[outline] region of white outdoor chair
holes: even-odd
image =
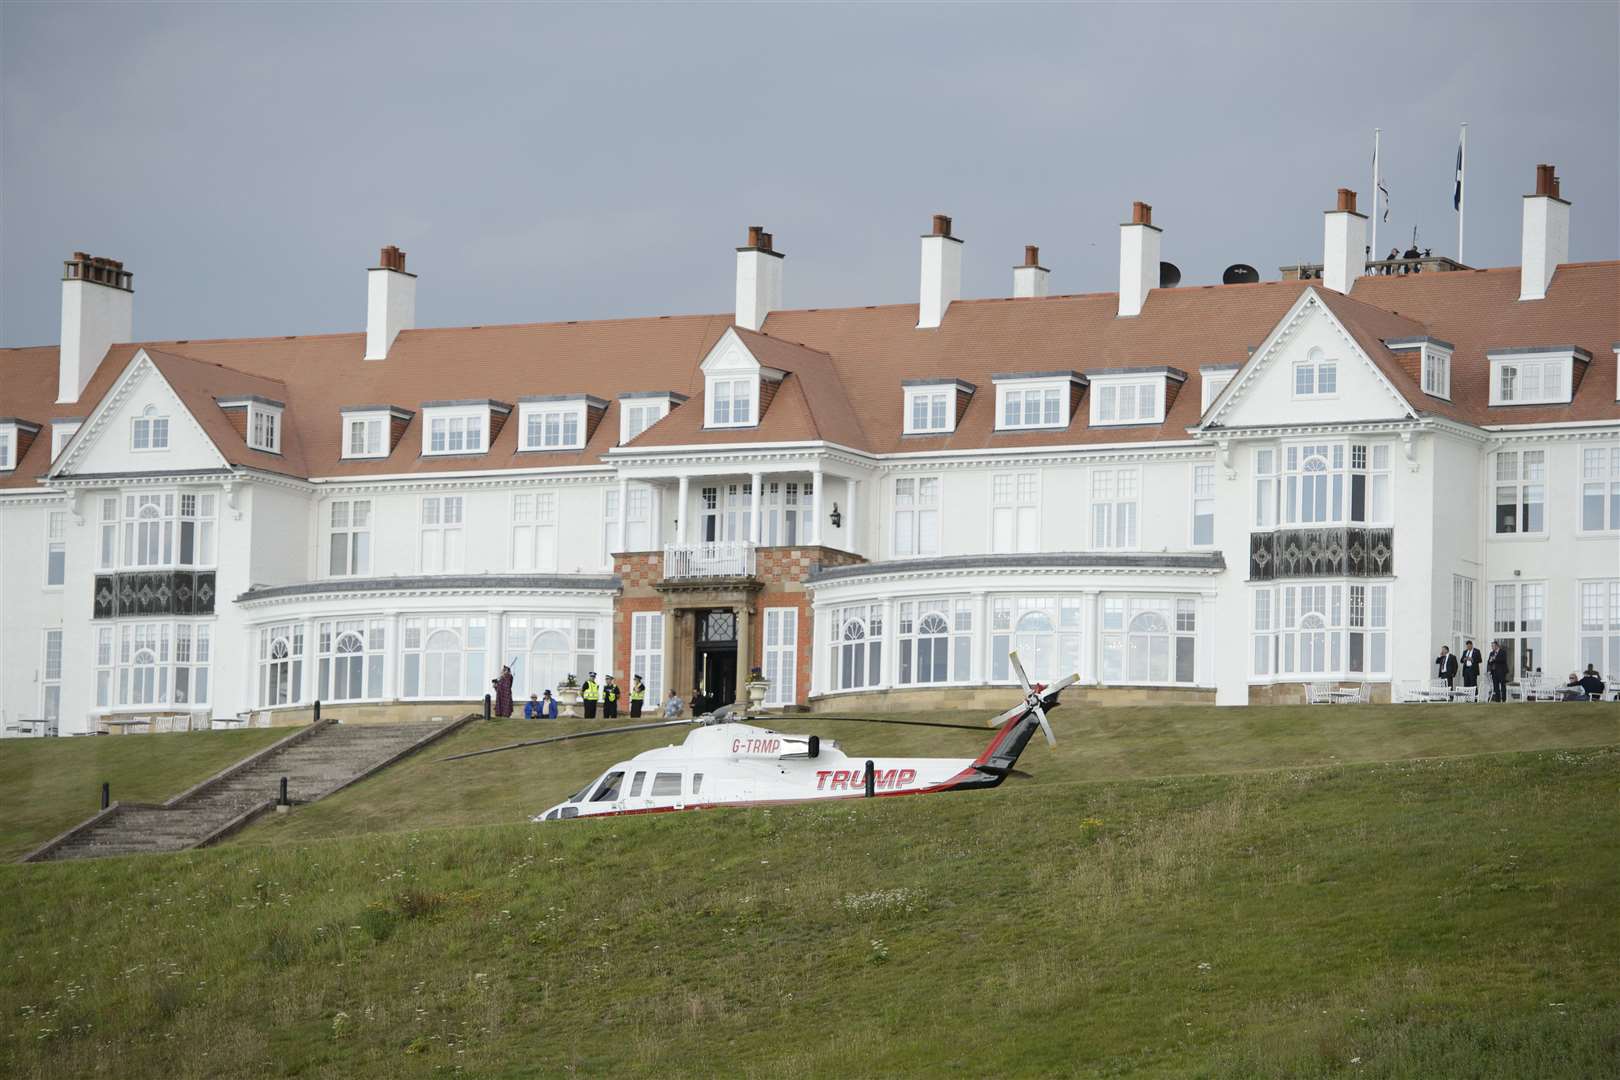
[[[1306,685],[1308,704],[1332,704],[1329,684],[1312,682]]]
[[[1361,683],[1357,689],[1355,703],[1370,703],[1371,697],[1371,685],[1367,683]]]
[[[1402,703],[1414,703],[1426,700],[1426,693],[1422,688],[1422,683],[1418,680],[1402,680],[1399,684],[1398,700]]]
[[[1459,702],[1478,703],[1479,686],[1470,687],[1459,687],[1454,689],[1452,693],[1452,700]]]

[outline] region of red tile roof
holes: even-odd
[[[732,322],[727,314],[403,331],[385,361],[364,361],[364,334],[152,343],[146,346],[232,463],[310,476],[352,476],[596,464],[618,441],[621,392],[675,390],[691,399],[635,440],[634,447],[821,439],[874,452],[1181,440],[1200,417],[1199,367],[1242,362],[1262,342],[1309,282],[1153,289],[1139,317],[1118,319],[1114,294],[957,301],[937,329],[917,330],[917,304],[774,312],[760,333],[737,331],[765,365],[789,372],[756,429],[702,430],[704,378],[698,364]],[[1616,419],[1614,342],[1620,339],[1620,261],[1559,266],[1545,301],[1518,302],[1518,268],[1358,279],[1349,299],[1319,288],[1325,302],[1418,410],[1478,423]],[[1161,426],[1090,429],[1083,404],[1065,431],[995,432],[995,372],[1164,366],[1192,373]],[[518,424],[509,422],[479,459],[421,457],[422,401],[588,393],[612,402],[583,452],[518,452]],[[1583,347],[1594,357],[1571,405],[1488,408],[1488,351],[1504,347],[1567,344]],[[88,415],[140,345],[112,347],[77,404],[57,406],[55,347],[0,350],[0,412],[47,425],[53,417]],[[962,378],[978,387],[953,434],[936,436],[902,435],[903,378]],[[339,409],[344,405],[399,405],[418,414],[386,459],[344,460]],[[283,456],[250,451],[207,398],[254,392],[286,402]],[[1451,404],[1425,395],[1381,341],[1425,334],[1454,343]],[[0,475],[0,489],[32,487],[48,466],[50,440],[41,438],[11,473]]]

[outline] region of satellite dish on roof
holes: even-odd
[[[1223,272],[1222,279],[1223,284],[1245,284],[1258,283],[1260,279],[1259,272],[1252,266],[1240,263],[1231,265]]]
[[[1159,287],[1163,288],[1174,288],[1182,281],[1182,274],[1178,267],[1172,263],[1160,261]]]

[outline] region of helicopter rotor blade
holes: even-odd
[[[588,730],[520,742],[463,753],[440,759],[441,763],[528,747],[594,737],[678,726],[690,726],[703,723],[702,717]]]
[[[939,722],[891,719],[886,718],[808,714],[801,717],[794,717],[793,722],[798,723],[827,720],[908,726],[916,726],[977,731],[981,730],[977,724],[958,724]]]

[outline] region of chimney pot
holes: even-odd
[[[1357,195],[1355,191],[1340,187],[1337,192],[1337,211],[1356,212]]]
[[[1556,196],[1556,183],[1555,166],[1551,164],[1539,164],[1536,168],[1536,183],[1535,194],[1545,196]]]
[[[932,230],[932,235],[939,236],[950,237],[952,225],[951,219],[948,215],[940,214],[933,215]]]
[[[1029,267],[1037,267],[1039,264],[1039,248],[1035,245],[1025,245],[1025,253],[1024,266]]]
[[[774,240],[773,235],[769,232],[762,232],[760,235],[760,245],[764,251],[774,251]]]
[[[1131,224],[1152,225],[1152,206],[1140,201],[1133,202]]]
[[[761,238],[764,234],[763,226],[748,226],[747,233],[746,246],[756,248],[761,246]]]

